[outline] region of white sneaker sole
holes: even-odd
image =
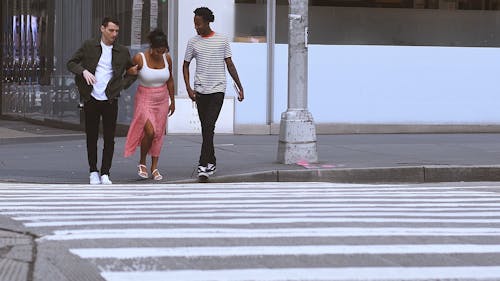
[[[209,176],[208,178],[208,174],[204,173],[202,173],[198,175],[198,180],[201,184],[202,183],[208,182]]]
[[[199,172],[198,175],[198,177],[208,177],[210,174],[207,172]]]

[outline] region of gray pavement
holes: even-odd
[[[409,182],[500,181],[500,134],[357,134],[353,135],[317,135],[319,163],[299,163],[292,165],[276,163],[278,142],[278,135],[215,135],[218,175],[209,179],[213,182],[267,181],[317,181],[340,182]],[[19,121],[0,119],[0,181],[9,182],[54,183],[88,183],[88,169],[86,157],[85,138],[83,132],[50,128]],[[165,140],[159,166],[166,179],[161,183],[184,182],[196,182],[195,172],[201,144],[201,135],[168,135]],[[154,182],[151,180],[139,180],[136,174],[139,150],[133,157],[123,158],[124,137],[116,137],[115,155],[110,178],[116,183]],[[98,144],[102,145],[102,138]]]
[[[367,183],[401,182],[408,183],[470,181],[500,181],[500,134],[375,134],[367,135],[358,134],[354,135],[318,135],[319,163],[298,163],[294,165],[284,165],[276,162],[278,135],[215,135],[218,175],[210,179],[211,182],[232,182],[313,181]],[[88,171],[84,133],[77,131],[51,128],[20,121],[0,119],[0,183],[88,183]],[[16,222],[0,216],[0,280],[33,280],[34,272],[33,260],[37,257],[36,237],[28,233]],[[166,178],[161,184],[196,182],[195,171],[201,143],[201,135],[168,135],[160,159],[160,169]],[[139,180],[136,174],[138,155],[128,158],[122,157],[125,138],[119,136],[116,140],[114,163],[111,172],[111,179],[118,184],[154,184],[154,180]],[[51,280],[65,280],[57,271],[51,271],[50,266],[44,266],[38,276],[50,276]],[[43,260],[60,259],[66,259],[62,256],[47,257]],[[90,278],[81,280],[99,280]]]
[[[58,281],[135,280],[162,281],[166,280],[199,281],[204,280],[253,281],[288,280],[408,280],[500,280],[500,187],[498,183],[451,183],[389,184],[385,185],[305,182],[176,184],[116,184],[112,187],[76,184],[0,183],[0,225],[13,228],[11,234],[18,244],[2,250],[4,254],[0,260],[0,275],[8,273],[2,280]],[[15,229],[24,226],[25,232]]]

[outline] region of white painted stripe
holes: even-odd
[[[356,198],[340,199],[333,198],[303,199],[296,199],[279,198],[275,199],[265,199],[255,200],[251,199],[247,200],[151,200],[147,201],[143,200],[132,200],[112,201],[108,200],[98,201],[47,201],[6,203],[0,203],[0,208],[7,208],[21,205],[26,207],[33,206],[68,206],[77,205],[96,206],[103,205],[108,206],[131,205],[170,204],[194,204],[198,203],[211,204],[248,204],[291,203],[324,203],[344,203],[355,204],[359,202],[387,203],[394,204],[403,204],[406,202],[423,202],[427,204],[433,203],[437,204],[444,203],[460,203],[483,202],[498,202],[497,206],[500,202],[500,198],[479,198],[441,199],[423,198],[425,199],[415,198],[402,200],[400,199],[360,199]],[[140,199],[136,197],[135,199]]]
[[[67,192],[84,194],[96,192],[110,194],[128,192],[144,192],[165,191],[169,192],[180,191],[196,191],[245,192],[253,191],[258,192],[281,191],[285,190],[292,191],[296,191],[300,190],[348,192],[365,192],[369,191],[380,192],[429,191],[448,191],[453,190],[460,191],[477,190],[478,192],[495,191],[499,191],[499,186],[454,186],[450,187],[440,186],[428,186],[424,187],[414,186],[403,186],[365,185],[344,185],[308,183],[290,183],[277,184],[261,183],[253,183],[243,184],[239,183],[229,184],[185,185],[174,184],[156,185],[131,185],[127,186],[119,185],[113,185],[112,189],[101,188],[88,185],[74,186],[67,188],[60,188],[43,185],[37,185],[37,188],[18,188],[10,186],[4,189],[0,188],[0,193],[11,194],[46,194]]]
[[[496,184],[488,185],[443,185],[439,184],[435,185],[422,186],[418,184],[411,185],[405,184],[359,184],[339,183],[317,182],[261,182],[257,183],[251,182],[241,182],[239,183],[210,183],[201,185],[194,183],[178,184],[180,183],[170,184],[148,184],[146,183],[114,184],[111,190],[142,190],[155,189],[159,190],[178,189],[183,189],[208,190],[216,188],[236,189],[265,189],[262,187],[271,188],[285,188],[293,190],[295,188],[321,188],[328,189],[332,188],[349,191],[358,190],[378,190],[382,189],[389,190],[461,190],[472,189],[476,190],[483,189],[493,189],[498,190],[500,185]],[[110,191],[110,189],[106,187],[83,184],[29,184],[7,183],[0,183],[0,191],[31,190],[31,191],[58,190],[93,191],[91,190]]]
[[[147,189],[191,188],[199,190],[202,189],[225,188],[230,188],[235,187],[252,189],[261,186],[283,188],[314,187],[317,188],[372,188],[376,187],[393,188],[406,188],[410,185],[372,184],[360,184],[313,182],[259,182],[258,184],[251,182],[246,183],[211,183],[200,185],[195,183],[179,184],[145,184],[141,183],[121,184],[114,184],[112,190],[121,189],[125,190],[130,189],[134,189],[139,190],[140,188]],[[42,190],[46,189],[63,190],[106,190],[106,187],[83,184],[30,184],[0,183],[0,190],[10,190],[15,189],[19,190],[23,189],[28,190]],[[447,189],[451,187],[443,187]],[[429,187],[432,188],[439,188],[437,187]]]
[[[438,198],[452,198],[456,197],[461,198],[479,198],[486,197],[490,199],[500,199],[500,196],[492,196],[493,192],[452,192],[448,193],[438,192],[432,193],[428,192],[424,193],[410,193],[406,192],[398,193],[382,194],[373,192],[367,193],[344,193],[322,192],[288,192],[278,193],[274,192],[254,193],[243,192],[233,193],[209,193],[203,192],[184,194],[187,192],[182,192],[182,194],[170,194],[161,193],[142,194],[140,195],[136,194],[124,195],[123,193],[114,195],[106,194],[98,194],[78,195],[72,194],[55,196],[49,195],[31,196],[21,195],[2,195],[0,201],[19,201],[26,202],[44,200],[87,200],[92,199],[107,200],[130,199],[146,199],[150,198],[159,199],[185,199],[230,198],[295,198],[303,198],[320,197],[324,199],[337,198],[396,198],[400,199],[407,198],[429,197]]]
[[[190,258],[205,257],[260,256],[281,255],[350,255],[354,254],[371,255],[394,254],[475,254],[500,253],[500,245],[482,244],[414,244],[410,245],[341,245],[337,246],[331,245],[299,245],[277,246],[246,246],[224,247],[183,247],[165,248],[161,247],[117,248],[86,248],[70,249],[71,252],[83,258],[103,258],[124,259],[162,257],[185,257]]]
[[[314,192],[322,194],[351,194],[355,195],[360,194],[395,194],[418,193],[418,191],[409,190],[391,191],[378,190],[368,191],[347,190],[325,189],[310,188],[273,189],[269,187],[267,188],[255,188],[255,190],[241,189],[227,189],[229,188],[207,190],[183,189],[167,189],[157,190],[151,189],[121,190],[117,189],[109,190],[66,190],[58,191],[60,190],[32,191],[28,190],[24,191],[1,191],[0,194],[7,196],[71,196],[71,194],[82,196],[86,195],[105,196],[109,196],[114,195],[118,196],[123,195],[138,195],[161,194],[211,194],[215,193],[224,194],[240,194],[245,193],[260,194],[279,193],[283,194],[294,193],[307,193]],[[466,191],[452,191],[456,193],[473,194],[475,192]],[[485,191],[478,191],[475,193],[490,194],[495,194],[495,192]],[[438,192],[442,193],[451,191],[438,191],[422,191],[422,193]]]
[[[436,280],[449,279],[477,280],[492,279],[500,279],[500,267],[496,266],[486,266],[442,267],[436,266],[434,267],[362,267],[340,268],[287,268],[271,269],[267,268],[245,269],[207,270],[184,270],[117,272],[104,271],[100,274],[108,281],[135,281],[139,280],[158,281],[170,280],[197,281],[215,280],[222,281],[249,281],[253,280],[266,281],[338,281],[364,280],[365,281],[388,280],[427,280],[432,279]]]
[[[209,187],[171,185],[160,185],[151,187],[139,185],[135,185],[129,188],[114,187],[111,189],[86,187],[82,188],[53,188],[49,187],[37,188],[14,188],[0,189],[0,193],[13,194],[17,193],[22,194],[31,193],[37,195],[43,195],[45,190],[51,193],[74,193],[95,194],[99,193],[110,194],[141,192],[149,193],[153,192],[164,193],[182,193],[183,191],[192,192],[221,192],[225,190],[233,193],[254,191],[261,192],[283,192],[287,191],[294,192],[308,192],[306,191],[321,192],[362,193],[363,192],[388,193],[419,192],[464,192],[497,192],[499,187],[491,187],[487,188],[483,187],[474,188],[470,187],[465,188],[457,187],[446,187],[442,188],[414,186],[404,187],[387,187],[381,186],[359,187],[342,187],[328,186],[306,185],[280,186],[276,186],[261,184],[255,184],[252,186],[241,186],[236,184],[225,186],[219,186],[209,185]]]
[[[124,193],[126,194],[139,192],[150,193],[154,192],[159,193],[181,193],[185,192],[189,193],[194,192],[202,193],[219,192],[221,193],[225,191],[236,193],[256,191],[257,192],[284,192],[286,191],[295,192],[307,191],[320,192],[400,192],[410,191],[413,189],[395,190],[388,190],[383,188],[377,189],[370,189],[366,190],[354,188],[344,189],[346,188],[327,187],[305,186],[283,187],[285,186],[276,187],[264,185],[254,185],[251,189],[250,187],[232,186],[216,187],[206,188],[174,186],[163,186],[162,188],[144,187],[140,185],[135,185],[134,188],[119,188],[107,189],[85,188],[77,189],[73,188],[69,189],[56,188],[36,189],[12,189],[0,190],[1,193],[12,194],[28,194],[43,195],[45,190],[50,194],[67,194],[71,193],[92,194],[117,194]],[[458,192],[467,192],[467,190],[454,190]],[[431,190],[427,192],[436,192],[441,190]],[[489,192],[486,190],[481,190],[481,192]]]
[[[378,203],[369,204],[348,202],[342,203],[332,203],[328,204],[322,203],[308,203],[285,204],[280,203],[268,204],[247,204],[230,202],[229,204],[225,204],[221,203],[217,204],[208,204],[199,202],[198,204],[174,204],[166,201],[162,204],[156,205],[135,205],[133,204],[96,206],[92,205],[70,206],[25,206],[21,205],[17,206],[4,206],[0,207],[0,212],[11,210],[24,210],[22,211],[30,210],[91,210],[98,209],[102,210],[121,209],[163,209],[167,210],[172,209],[202,209],[206,208],[210,209],[239,208],[290,208],[290,210],[298,208],[308,208],[345,207],[349,206],[366,207],[385,207],[389,206],[398,207],[411,207],[415,208],[430,207],[462,207],[466,208],[473,207],[500,207],[500,202],[496,203],[400,203],[396,202]]]
[[[318,182],[276,182],[259,182],[258,184],[273,186],[314,186],[353,187],[371,187],[375,186],[380,187],[404,187],[410,185],[402,184],[364,184],[342,183]],[[236,183],[211,183],[200,185],[196,183],[186,183],[164,184],[133,183],[127,184],[114,184],[112,188],[133,188],[140,184],[141,187],[156,188],[174,186],[190,187],[209,188],[213,186],[255,186],[255,182],[240,182]],[[0,188],[8,189],[13,187],[18,188],[42,188],[46,187],[61,188],[79,188],[83,187],[97,189],[101,188],[106,189],[102,187],[85,184],[47,184],[25,183],[5,183],[0,183]],[[485,187],[489,187],[491,185],[485,185]]]
[[[449,218],[441,219],[419,218],[355,218],[351,217],[329,218],[312,218],[307,217],[303,218],[229,218],[213,219],[209,218],[201,219],[153,219],[131,220],[127,219],[117,220],[88,220],[52,221],[30,222],[23,223],[27,227],[49,227],[72,226],[99,225],[141,225],[145,224],[160,225],[238,225],[261,224],[275,224],[306,223],[437,223],[460,224],[500,224],[500,219],[455,219]]]
[[[75,211],[61,210],[43,210],[27,211],[23,210],[13,211],[1,211],[1,214],[17,216],[32,215],[38,216],[53,215],[70,215],[119,214],[166,214],[167,217],[170,214],[223,214],[228,212],[245,213],[250,213],[254,212],[259,214],[272,213],[292,214],[299,211],[324,212],[330,212],[342,214],[348,212],[383,212],[390,213],[394,211],[407,212],[418,214],[422,212],[429,212],[440,213],[455,212],[459,215],[461,212],[468,213],[461,207],[433,208],[409,208],[376,207],[372,208],[360,207],[347,207],[343,206],[329,207],[319,207],[311,206],[300,208],[286,209],[288,208],[269,208],[256,206],[241,209],[237,208],[231,208],[215,209],[217,208],[202,209],[192,208],[194,209],[170,210],[150,210],[124,210],[120,209],[112,210],[94,210],[90,211],[82,210]],[[496,207],[488,207],[470,208],[467,210],[473,210],[477,212],[495,212],[500,211],[500,206]]]
[[[132,228],[100,229],[84,229],[56,230],[53,235],[44,236],[40,240],[68,240],[91,239],[130,239],[139,238],[143,239],[166,238],[265,238],[288,237],[352,237],[357,236],[361,237],[384,236],[500,236],[500,228],[474,227],[476,228],[428,228],[382,227],[375,228],[371,227],[331,227],[327,228],[283,228],[261,229],[231,228]]]
[[[188,213],[152,212],[136,211],[138,212],[128,211],[125,213],[119,212],[119,214],[104,212],[98,212],[104,215],[95,215],[93,211],[87,214],[73,215],[60,214],[52,215],[36,215],[12,217],[14,220],[23,221],[81,220],[119,219],[130,219],[177,218],[228,218],[268,217],[272,218],[311,217],[396,217],[433,217],[460,218],[467,217],[490,218],[500,218],[500,212],[483,211],[475,212],[450,212],[446,213],[426,212],[394,212],[390,211],[386,212],[339,212],[336,210],[330,210],[336,212],[320,212],[316,211],[306,212],[292,212],[288,211],[276,212],[247,212],[243,213],[239,212],[224,212],[212,213],[202,212]]]
[[[272,190],[268,189],[258,190],[235,190],[222,189],[218,190],[139,190],[125,191],[115,190],[106,192],[102,191],[94,191],[96,192],[72,190],[61,192],[48,190],[35,193],[33,191],[19,192],[0,192],[3,201],[14,199],[28,200],[45,199],[72,199],[100,197],[104,199],[111,198],[138,197],[145,197],[145,198],[157,196],[161,198],[167,197],[178,198],[208,198],[219,195],[222,198],[247,197],[260,197],[264,195],[281,196],[338,196],[347,197],[351,196],[358,197],[366,197],[370,196],[379,197],[406,197],[410,198],[431,196],[436,197],[447,197],[446,194],[453,197],[462,196],[478,197],[493,196],[498,197],[498,192],[482,191],[423,191],[405,190],[397,192],[380,190],[376,191],[339,191],[334,189],[326,190],[306,190],[302,189],[296,190]]]

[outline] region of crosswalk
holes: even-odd
[[[105,280],[113,281],[122,280],[176,280],[188,281],[211,280],[231,281],[326,280],[500,280],[500,187],[492,184],[362,185],[326,183],[234,183],[230,184],[115,185],[111,186],[15,184],[0,184],[0,215],[9,216],[39,236],[38,244],[59,242],[69,249],[70,253],[95,265]]]

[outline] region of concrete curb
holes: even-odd
[[[223,176],[217,176],[210,178],[210,182],[219,183],[244,182],[294,182],[298,181],[315,182],[370,183],[410,183],[443,182],[478,181],[500,181],[500,166],[407,166],[405,167],[356,168],[334,169],[287,170],[278,170],[239,174]],[[180,181],[175,181],[170,183],[185,183],[198,182],[195,180],[184,180]]]
[[[105,281],[98,270],[90,261],[84,260],[72,254],[63,246],[57,241],[40,241],[38,236],[29,232],[20,224],[5,216],[0,216],[0,251],[0,281]]]
[[[274,170],[218,176],[211,177],[209,182],[218,183],[249,182],[326,182],[353,183],[415,183],[438,182],[457,182],[500,181],[500,165],[478,166],[446,166],[430,165],[425,166],[384,167],[364,168],[309,169],[305,170],[293,169]],[[42,180],[36,177],[24,177],[22,178],[10,177],[0,178],[0,182],[9,183],[41,183],[49,184],[46,179]],[[162,182],[157,184],[197,183],[199,181],[195,178],[188,178],[190,179],[177,180]],[[72,184],[79,183],[76,180],[59,178],[54,183]],[[141,184],[138,181],[119,183],[122,184]]]
[[[38,254],[35,262],[34,281],[105,281],[96,267],[90,262],[70,253],[68,249],[62,247],[58,241],[46,241],[38,244]]]
[[[429,166],[425,168],[425,182],[443,182],[445,181],[452,182],[465,181],[463,182],[474,181],[500,181],[500,166]]]
[[[6,229],[0,229],[0,280],[21,281],[32,280],[34,271],[34,263],[36,259],[36,246],[34,241],[34,237],[26,233],[23,233]]]

